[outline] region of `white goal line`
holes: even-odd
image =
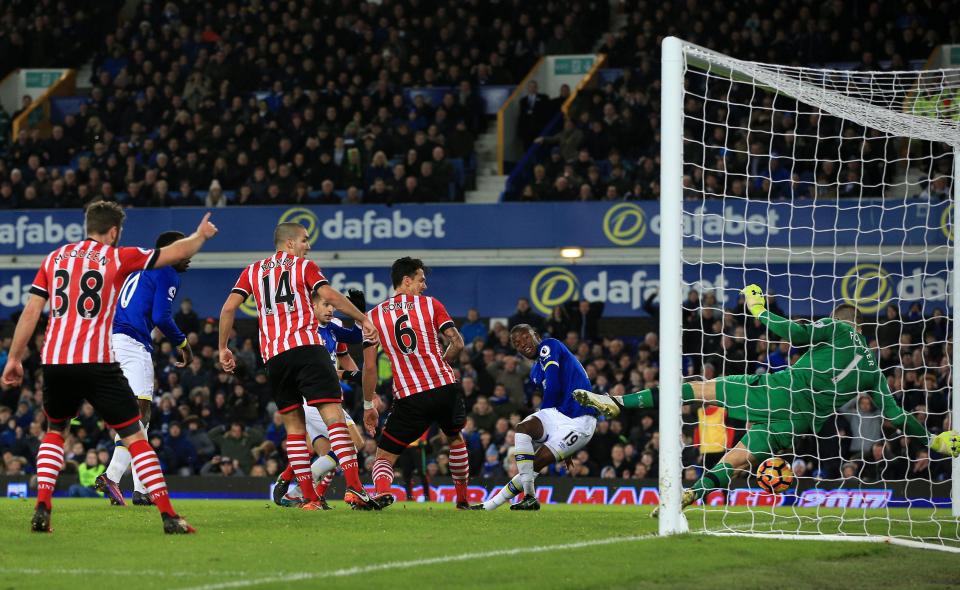
[[[786,540],[878,543],[921,549],[927,549],[960,554],[960,547],[951,546],[933,543],[929,543],[886,536],[872,535],[792,534],[761,533],[724,531],[702,531],[698,534],[710,536],[752,538]]]

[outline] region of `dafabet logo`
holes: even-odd
[[[617,245],[622,246],[634,245],[644,237],[647,230],[644,210],[639,206],[632,203],[621,203],[610,208],[603,217],[603,231],[608,240]]]
[[[545,314],[550,314],[553,308],[566,302],[579,298],[580,285],[579,280],[570,270],[560,267],[547,267],[536,274],[531,282],[530,291],[530,300],[535,309]]]

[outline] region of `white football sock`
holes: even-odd
[[[317,458],[311,465],[311,470],[313,479],[315,482],[319,482],[325,474],[337,468],[338,462],[328,454]]]
[[[117,484],[131,464],[132,458],[130,453],[126,446],[120,443],[120,437],[115,434],[115,448],[111,459],[106,471],[106,477]]]
[[[534,452],[533,441],[531,437],[524,433],[516,433],[515,438],[515,445],[516,453],[515,458],[518,471],[519,481],[522,485],[523,490],[526,495],[531,496],[535,496],[534,481],[535,476],[534,469]]]
[[[523,491],[519,473],[499,491],[493,498],[483,503],[484,510],[493,510],[508,502]]]

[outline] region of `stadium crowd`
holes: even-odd
[[[476,166],[474,141],[487,122],[479,86],[516,84],[543,53],[587,51],[609,24],[609,5],[601,0],[503,2],[492,12],[482,0],[463,2],[301,0],[292,2],[138,2],[135,15],[101,38],[94,63],[95,77],[90,96],[43,140],[37,129],[24,129],[9,144],[0,162],[0,208],[80,207],[100,198],[138,207],[194,205],[388,203],[458,200]],[[412,88],[447,88],[438,105],[404,92]]]
[[[528,201],[651,200],[659,199],[660,69],[659,40],[670,34],[737,58],[783,65],[888,71],[918,69],[910,63],[925,60],[937,45],[960,41],[960,28],[946,16],[959,7],[956,1],[890,3],[876,2],[814,2],[809,0],[772,8],[759,1],[662,3],[645,0],[625,1],[627,21],[619,31],[605,35],[598,51],[608,56],[598,84],[580,91],[564,119],[532,142],[532,149],[511,178],[507,191],[508,199]],[[829,117],[816,117],[811,107],[798,107],[781,95],[776,99],[751,85],[725,83],[717,76],[699,76],[691,71],[687,78],[685,146],[685,186],[690,196],[713,198],[728,196],[779,201],[797,197],[823,198],[881,196],[882,182],[891,183],[895,169],[882,161],[898,158],[896,146],[884,135]],[[912,162],[923,180],[912,193],[939,201],[948,192],[942,177],[950,178],[950,160],[937,156],[934,161]],[[772,118],[768,110],[774,107],[780,112]]]
[[[286,433],[269,393],[252,326],[246,325],[229,340],[240,366],[235,376],[220,371],[217,360],[217,325],[212,318],[199,318],[185,299],[175,317],[197,354],[188,368],[176,369],[177,354],[168,341],[157,339],[154,354],[158,392],[148,434],[167,474],[215,476],[274,476],[286,466],[282,445]],[[540,394],[529,382],[530,364],[511,348],[509,328],[524,322],[564,342],[585,367],[595,391],[621,395],[658,384],[659,337],[653,330],[640,337],[609,334],[602,318],[603,304],[578,301],[556,308],[548,319],[534,312],[526,299],[519,299],[515,314],[505,321],[488,322],[473,309],[459,323],[467,346],[455,365],[466,393],[468,416],[464,430],[473,478],[492,478],[515,475],[513,427],[539,406]],[[797,436],[791,460],[798,475],[817,478],[858,477],[866,481],[920,478],[939,480],[949,477],[949,461],[930,459],[925,447],[898,434],[882,417],[868,396],[864,394],[815,435]],[[926,318],[916,303],[902,316],[892,304],[865,330],[897,399],[935,434],[949,428],[948,406],[950,377],[948,351],[949,323],[939,308]],[[684,369],[689,378],[783,370],[803,353],[767,333],[758,321],[744,314],[742,300],[719,305],[713,293],[691,292],[684,307]],[[591,443],[569,462],[548,468],[549,474],[624,479],[657,479],[659,443],[657,411],[629,410],[614,420],[601,419]],[[21,390],[0,391],[0,451],[6,476],[31,472],[45,421],[40,407],[42,380],[35,350],[24,363],[28,378]],[[726,419],[724,410],[691,406],[683,407],[685,480],[692,481],[742,435],[745,425]],[[108,463],[114,439],[88,405],[84,406],[67,439],[67,459],[78,469],[95,455],[100,464]],[[449,459],[443,436],[431,431],[427,444],[429,475],[447,475]],[[378,362],[380,410],[389,407],[391,387],[389,362]],[[360,394],[344,383],[347,410],[360,419]],[[370,471],[376,443],[369,439],[360,455],[360,469]],[[656,318],[655,294],[646,300],[645,310]],[[0,341],[0,365],[4,362],[11,338]],[[770,310],[780,312],[775,297],[770,297]],[[32,345],[39,348],[44,337],[38,334]]]

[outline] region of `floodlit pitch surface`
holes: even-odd
[[[29,533],[32,501],[0,500],[0,589],[127,587],[138,589],[319,587],[326,588],[661,588],[722,587],[831,588],[955,588],[960,586],[960,555],[870,543],[816,542],[689,535],[666,539],[653,536],[657,526],[646,508],[619,506],[546,506],[539,512],[458,512],[449,504],[399,503],[380,513],[351,512],[339,501],[332,512],[310,512],[277,508],[264,501],[180,501],[175,504],[200,531],[196,536],[165,537],[155,509],[138,507],[114,508],[102,500],[56,500],[52,535]],[[726,517],[726,525],[736,525],[733,519],[768,518],[755,513]],[[692,511],[691,522],[702,522],[702,512]]]

